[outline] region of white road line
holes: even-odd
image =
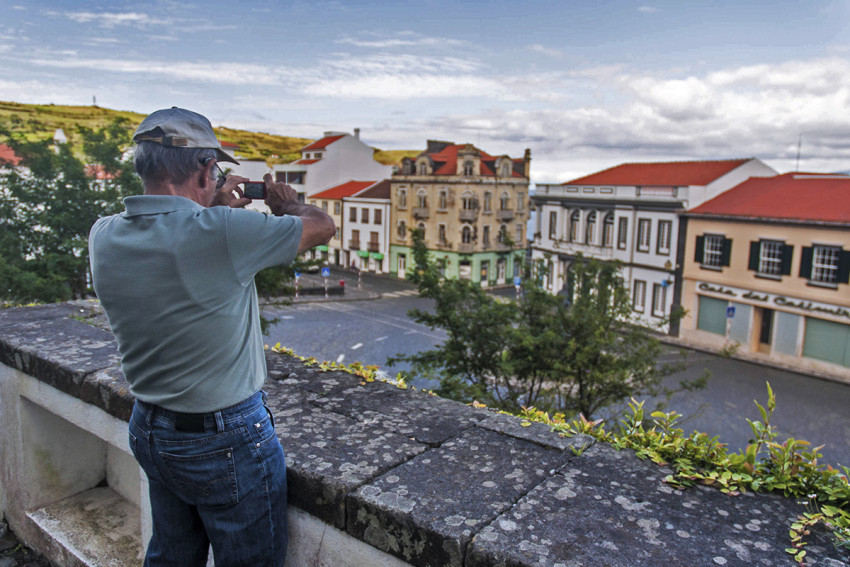
[[[356,350],[362,347],[363,345],[363,343],[357,343],[351,347],[350,346],[351,350]]]
[[[338,363],[342,363],[345,358],[345,354],[341,354],[337,357],[336,362]]]

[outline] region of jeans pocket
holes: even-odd
[[[197,446],[190,445],[182,448],[180,453],[159,451],[159,455],[173,484],[174,491],[194,505],[218,506],[235,504],[239,501],[239,497],[235,461],[232,447],[228,447],[202,452],[196,452]]]

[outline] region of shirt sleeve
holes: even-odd
[[[302,222],[300,218],[288,215],[281,217],[239,209],[228,209],[226,219],[228,253],[239,281],[244,284],[251,280],[258,271],[272,266],[287,265],[294,260],[298,250],[302,231]]]

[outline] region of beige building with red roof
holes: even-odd
[[[548,263],[547,287],[552,293],[570,290],[570,266],[581,257],[620,261],[624,279],[631,292],[636,321],[676,334],[677,327],[666,322],[681,293],[682,226],[678,215],[720,194],[751,177],[776,175],[775,171],[756,158],[728,160],[644,163],[626,163],[558,185],[537,184],[532,200],[537,212],[531,258]]]
[[[486,286],[509,284],[520,271],[526,248],[526,228],[529,215],[528,196],[529,184],[530,150],[526,150],[525,157],[492,156],[469,144],[429,140],[425,151],[414,158],[404,158],[399,172],[392,176],[392,232],[390,248],[390,272],[403,278],[413,262],[411,237],[408,229],[417,228],[424,230],[426,246],[447,277],[468,279]]]
[[[273,166],[273,174],[276,181],[282,181],[289,184],[298,191],[300,200],[304,200],[314,194],[352,179],[370,179],[374,180],[389,178],[392,173],[392,166],[384,165],[374,160],[374,149],[361,141],[359,129],[355,129],[354,135],[342,132],[325,132],[323,137],[301,149],[302,158],[293,163]]]
[[[689,342],[715,347],[737,343],[743,352],[793,367],[850,378],[850,177],[843,175],[788,173],[772,177],[751,179],[686,213],[686,243],[684,254],[682,305],[688,312],[682,322],[680,336]]]

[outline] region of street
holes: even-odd
[[[772,424],[778,429],[780,442],[789,437],[808,440],[814,445],[824,445],[822,462],[850,466],[850,386],[822,380],[798,373],[766,367],[743,361],[689,350],[687,370],[667,378],[666,384],[672,387],[684,378],[693,379],[707,369],[711,372],[707,387],[701,391],[674,394],[666,408],[685,415],[680,426],[688,433],[697,430],[716,436],[731,449],[743,448],[752,434],[746,419],[761,419],[753,400],[767,406],[767,381],[776,393],[777,407]],[[279,342],[303,356],[313,356],[320,360],[379,365],[390,377],[405,366],[387,367],[387,357],[400,353],[410,353],[432,348],[443,340],[445,336],[441,330],[431,330],[410,320],[405,313],[412,308],[428,308],[432,301],[419,298],[413,286],[407,282],[363,274],[362,289],[382,294],[382,298],[359,301],[325,301],[264,308],[264,316],[279,318],[266,340],[269,345]],[[348,291],[357,286],[357,274],[334,270],[331,280],[345,279]],[[666,346],[664,360],[676,357],[678,350]],[[432,383],[417,380],[413,385],[419,388],[434,387]],[[513,289],[499,291],[502,296],[513,297]]]

